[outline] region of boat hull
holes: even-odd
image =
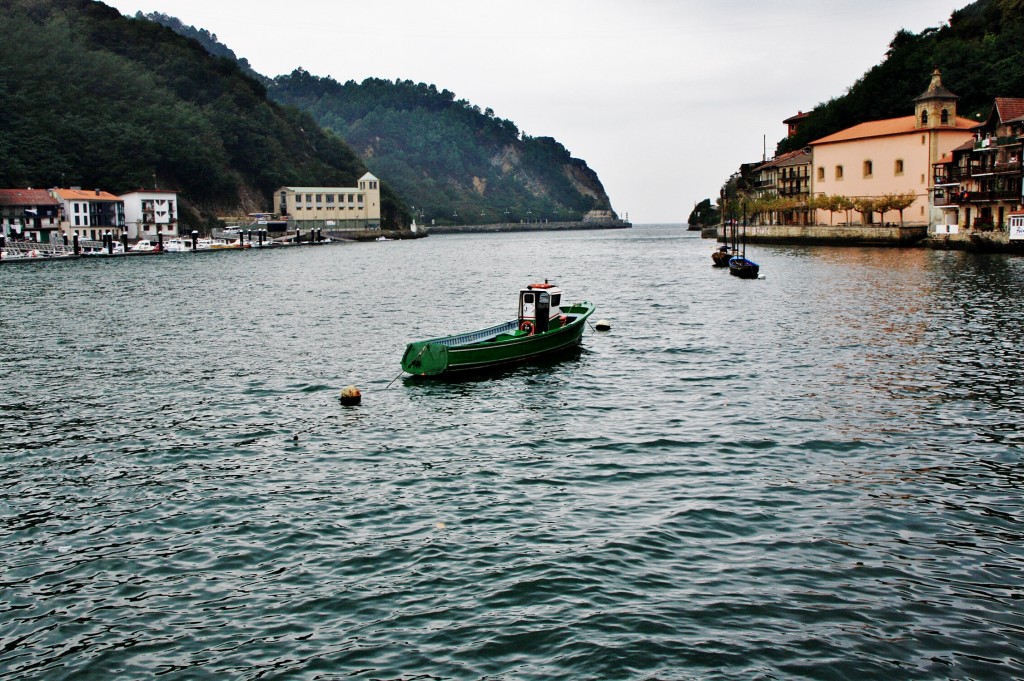
[[[730,274],[745,279],[756,279],[759,274],[759,264],[742,257],[734,257],[729,262],[729,268]]]
[[[543,333],[527,334],[520,331],[516,320],[490,328],[464,334],[410,343],[407,347],[402,359],[402,369],[411,374],[423,376],[435,376],[479,372],[530,362],[571,349],[579,344],[588,319],[596,309],[591,303],[583,302],[562,307],[568,321],[558,328]]]

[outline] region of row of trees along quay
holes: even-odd
[[[879,213],[884,224],[886,214],[895,211],[899,213],[900,226],[903,227],[904,217],[903,212],[919,198],[915,192],[902,192],[870,197],[849,197],[841,195],[821,195],[801,198],[770,195],[754,198],[735,198],[727,201],[722,213],[728,219],[736,220],[743,213],[752,221],[758,224],[770,224],[774,216],[781,214],[821,210],[830,212],[830,225],[834,224],[835,213],[845,213],[846,223],[850,224],[851,210],[861,214],[863,225],[875,224],[871,219],[874,213]]]

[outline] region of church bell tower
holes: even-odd
[[[955,128],[957,119],[956,108],[956,102],[960,98],[944,87],[942,83],[940,70],[936,68],[933,72],[930,84],[927,90],[915,99],[915,124],[917,129]]]

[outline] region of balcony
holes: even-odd
[[[986,191],[956,192],[948,192],[943,200],[945,205],[965,205],[996,202],[1014,202],[1018,203],[1022,200],[1020,188],[1016,189],[1009,189]],[[940,200],[937,194],[936,201]]]

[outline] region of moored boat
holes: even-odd
[[[728,245],[724,245],[712,253],[713,267],[726,267],[729,265],[729,261],[731,257],[730,249]]]
[[[731,257],[728,263],[730,274],[745,279],[757,279],[759,272],[759,265],[753,261],[741,256]]]
[[[193,247],[193,239],[179,237],[170,239],[164,242],[163,247],[164,251],[171,253],[184,252],[188,252],[204,250],[211,250],[212,246],[212,239],[208,238],[198,238],[195,243],[195,247]]]
[[[528,362],[573,348],[579,344],[588,318],[593,314],[596,306],[586,301],[564,304],[562,290],[546,281],[542,284],[531,284],[519,292],[518,314],[516,319],[491,327],[466,333],[409,343],[401,360],[403,370],[414,375],[431,376],[484,371],[495,368]]]
[[[742,279],[757,279],[759,275],[759,264],[746,257],[746,207],[744,203],[743,214],[743,225],[739,241],[733,243],[733,257],[729,258],[728,265],[730,274],[738,277]],[[734,236],[736,227],[734,225]]]

